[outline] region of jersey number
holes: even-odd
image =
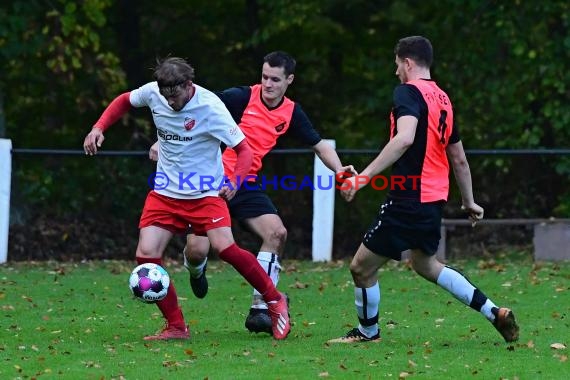
[[[445,144],[445,134],[447,127],[446,119],[447,117],[447,111],[445,110],[441,110],[440,115],[438,127],[438,131],[440,134],[440,142],[441,144]]]

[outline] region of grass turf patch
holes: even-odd
[[[251,292],[249,285],[227,264],[214,260],[208,265],[209,293],[204,300],[194,298],[189,287],[187,273],[178,262],[168,261],[165,266],[175,283],[182,308],[191,331],[191,339],[186,341],[146,342],[141,338],[160,329],[163,321],[157,307],[133,300],[128,289],[128,277],[135,263],[103,261],[67,264],[54,262],[32,263],[9,263],[0,267],[0,379],[56,378],[61,379],[171,379],[175,378],[214,379],[418,378],[566,379],[570,373],[567,359],[570,264],[535,264],[525,257],[503,256],[494,260],[462,261],[453,264],[498,305],[512,308],[521,327],[520,342],[507,345],[484,317],[457,301],[442,289],[420,278],[405,263],[389,265],[380,272],[381,295],[380,322],[382,339],[380,343],[327,345],[325,341],[342,335],[357,323],[353,297],[353,288],[347,262],[320,263],[285,261],[279,288],[289,294],[291,301],[292,332],[286,341],[275,341],[267,334],[250,334],[243,325],[250,304]]]

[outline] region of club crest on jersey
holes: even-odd
[[[187,131],[190,131],[195,125],[195,120],[190,118],[186,117],[184,121],[184,126]]]
[[[284,128],[286,123],[284,122],[280,124],[275,127],[276,132],[281,132]]]

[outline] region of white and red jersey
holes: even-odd
[[[194,84],[195,91],[192,97],[181,111],[174,111],[159,92],[157,82],[150,82],[130,93],[130,102],[133,107],[149,106],[152,113],[159,143],[159,151],[157,167],[157,176],[168,177],[160,179],[162,183],[169,182],[164,189],[154,189],[158,193],[175,199],[194,199],[209,196],[218,196],[218,191],[222,183],[224,174],[220,146],[221,142],[232,148],[241,142],[245,137],[222,102],[215,94],[204,88]]]

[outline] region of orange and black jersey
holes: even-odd
[[[414,80],[400,85],[395,88],[393,96],[393,108],[390,116],[391,124],[390,139],[398,133],[396,123],[401,116],[412,116],[418,119],[414,142],[394,164],[392,168],[392,176],[402,176],[406,178],[402,187],[395,183],[389,194],[391,197],[418,200],[423,203],[447,200],[449,189],[449,166],[446,153],[446,145],[460,142],[460,137],[454,122],[452,105],[446,93],[432,80]]]
[[[294,102],[285,96],[276,107],[269,108],[263,101],[261,97],[261,84],[249,87],[245,86],[230,88],[216,94],[226,106],[235,121],[246,136],[248,142],[253,152],[253,162],[249,174],[255,177],[262,166],[262,159],[276,144],[278,138],[286,132],[308,146],[313,146],[321,141],[321,137],[312,125],[309,119],[298,103]],[[223,156],[223,160],[226,176],[232,176],[236,161],[236,153],[231,149],[225,149]]]

